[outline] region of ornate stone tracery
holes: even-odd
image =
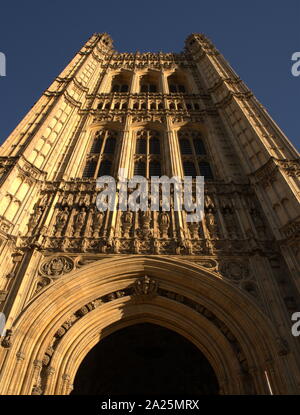
[[[40,268],[40,272],[42,275],[49,276],[53,278],[57,278],[66,273],[70,272],[74,267],[73,261],[70,258],[62,256],[57,256],[59,257],[55,257],[50,260],[43,263]]]

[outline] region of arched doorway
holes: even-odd
[[[270,394],[270,387],[273,393],[286,394],[297,390],[296,384],[287,382],[293,362],[291,353],[287,356],[281,356],[278,347],[278,330],[251,298],[227,281],[217,277],[210,269],[173,258],[136,255],[121,257],[107,258],[82,266],[59,278],[32,299],[15,321],[11,328],[13,335],[10,348],[0,348],[0,360],[2,358],[0,395],[21,394],[68,395],[74,387],[75,378],[81,364],[92,349],[116,331],[140,323],[157,324],[175,332],[189,341],[208,359],[218,380],[220,394]],[[148,279],[153,290],[149,289]]]
[[[74,388],[71,394],[78,395],[101,394],[113,395],[140,394],[148,395],[155,394],[188,394],[209,395],[218,393],[219,387],[216,376],[209,362],[196,346],[182,336],[171,330],[154,324],[146,323],[141,323],[124,328],[113,333],[102,340],[90,351],[82,362],[75,377]]]

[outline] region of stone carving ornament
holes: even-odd
[[[163,239],[167,239],[168,237],[168,231],[170,224],[169,214],[164,211],[162,211],[159,216],[159,223],[162,236]]]
[[[220,268],[220,273],[225,277],[235,282],[239,282],[240,281],[248,276],[248,268],[246,264],[236,261],[230,261],[222,264]]]
[[[219,233],[217,220],[215,215],[211,209],[206,215],[205,217],[206,221],[206,226],[209,232],[210,238],[213,239],[219,239]]]
[[[10,348],[12,345],[12,337],[13,333],[12,329],[8,329],[10,330],[6,330],[6,332],[4,338],[3,338],[1,343],[2,347],[6,348]]]
[[[126,238],[130,237],[129,236],[129,232],[132,226],[132,220],[133,220],[132,216],[132,212],[128,210],[129,211],[124,212],[122,218],[122,222],[123,236]]]
[[[96,210],[95,211],[93,215],[93,220],[92,224],[94,231],[99,231],[102,225],[103,219],[103,212]]]
[[[83,209],[76,214],[76,215],[74,219],[74,227],[76,231],[81,229],[84,223],[85,218],[86,214],[86,211]]]
[[[146,275],[142,278],[137,280],[134,284],[133,288],[133,292],[135,296],[140,296],[150,298],[152,298],[157,295],[158,286],[157,282]]]
[[[140,230],[142,235],[147,238],[147,237],[151,236],[152,232],[151,228],[150,230],[151,217],[151,213],[148,209],[147,211],[143,212],[140,213],[142,229]]]
[[[56,222],[55,227],[57,232],[62,230],[66,224],[68,217],[69,213],[68,208],[64,208],[64,210],[58,212],[56,219]]]
[[[41,277],[41,278],[37,283],[35,293],[37,293],[38,292],[51,283],[51,278],[47,277]]]
[[[60,276],[73,270],[74,266],[74,263],[72,259],[64,256],[59,256],[51,259],[43,263],[40,268],[40,272],[42,275],[49,276],[53,278],[55,278],[60,277]]]

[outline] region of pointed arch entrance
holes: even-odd
[[[127,255],[102,259],[75,269],[36,295],[23,311],[12,327],[14,335],[11,348],[2,354],[3,362],[0,382],[2,394],[68,394],[72,391],[75,377],[81,364],[92,348],[108,336],[120,329],[142,323],[154,324],[173,331],[193,344],[205,357],[216,376],[220,394],[269,394],[272,387],[273,393],[288,393],[290,386],[286,384],[287,362],[283,363],[278,353],[277,336],[276,330],[251,298],[207,268],[186,261],[164,256]]]

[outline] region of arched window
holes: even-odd
[[[211,168],[209,162],[205,159],[208,159],[204,143],[203,142],[201,134],[199,131],[191,129],[183,129],[178,132],[179,143],[181,151],[181,154],[185,156],[183,164],[184,174],[191,176],[203,176],[207,179],[213,180],[213,176]]]
[[[97,131],[92,139],[92,141],[89,153],[87,157],[87,161],[83,173],[83,177],[88,177],[92,178],[95,177],[96,170],[98,170],[97,175],[110,175],[114,155],[115,151],[118,132],[114,130],[107,130],[103,130]],[[102,156],[105,156],[103,160],[100,162]]]
[[[125,93],[129,91],[129,86],[131,82],[132,73],[129,71],[122,71],[118,74],[114,75],[113,80],[112,78],[111,92],[121,93]]]
[[[141,161],[139,161],[135,163],[134,168],[134,175],[140,175],[144,177],[146,176],[146,164],[143,162]]]
[[[181,71],[175,71],[173,74],[168,77],[169,92],[172,93],[186,93],[187,91],[187,85],[188,83],[185,74]]]
[[[161,175],[161,170],[160,155],[161,151],[160,144],[160,132],[156,130],[150,130],[144,129],[136,132],[136,148],[135,153],[137,157],[138,161],[136,161],[134,169],[135,175],[138,168],[139,172],[143,171],[143,176],[145,177]]]
[[[158,83],[159,85],[158,79],[159,75],[157,72],[153,71],[149,71],[149,72],[141,77],[140,86],[140,91],[143,93],[154,93],[158,92]]]
[[[102,160],[104,161],[101,161],[97,176],[100,177],[106,175],[111,175],[111,171],[112,165],[111,161],[107,160]]]

